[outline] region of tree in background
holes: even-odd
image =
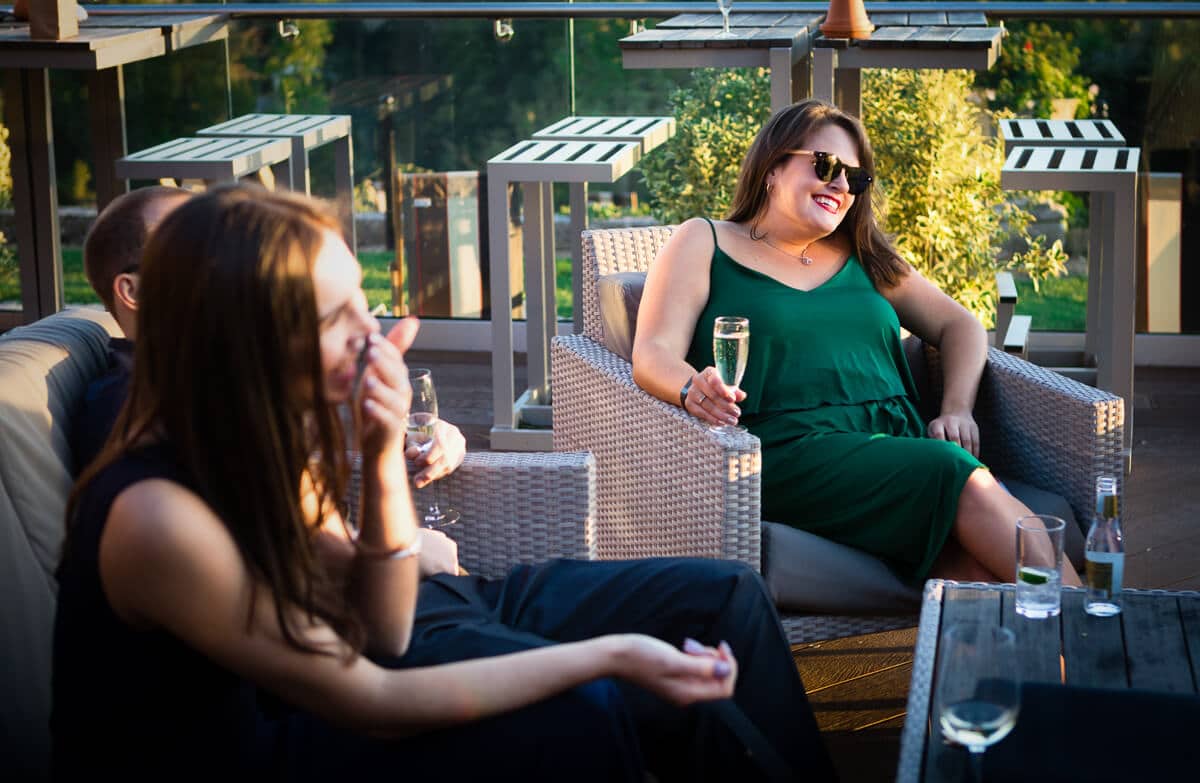
[[[1089,79],[1077,72],[1082,55],[1072,32],[1063,32],[1043,22],[1027,22],[1017,21],[1008,26],[1002,45],[1002,54],[993,68],[976,76],[975,86],[992,90],[987,107],[994,111],[1010,111],[1019,116],[1049,118],[1056,111],[1055,100],[1077,101],[1071,116],[1083,119],[1091,114]]]
[[[992,114],[971,101],[972,73],[964,71],[920,71],[874,70],[864,72],[863,97],[864,121],[873,142],[879,189],[887,198],[885,225],[903,258],[988,325],[993,324],[995,301],[995,273],[1006,268],[1026,272],[1034,282],[1065,271],[1066,257],[1059,242],[1044,248],[1042,238],[1032,239],[1027,229],[1032,217],[1018,205],[1024,201],[1019,195],[1003,191],[1000,185],[1000,171],[1004,161],[1003,140],[981,133],[981,116]],[[1000,247],[1012,236],[1025,241],[1027,249],[1006,259]],[[987,124],[995,127],[995,114]]]
[[[674,224],[698,215],[721,216],[726,213],[732,201],[741,162],[756,133],[770,116],[769,83],[766,71],[761,69],[702,69],[694,71],[692,82],[671,92],[669,104],[676,121],[676,134],[639,163],[649,192],[652,211],[661,222]]]

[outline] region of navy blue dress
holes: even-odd
[[[807,781],[834,777],[780,624],[758,575],[730,561],[666,559],[622,562],[558,561],[516,568],[503,580],[441,575],[421,584],[411,644],[403,658],[378,661],[388,667],[416,667],[502,654],[614,632],[645,632],[677,645],[687,636],[711,644],[727,639],[741,663],[734,699],[677,708],[628,683],[601,678],[534,705],[496,717],[399,740],[377,740],[345,730],[285,703],[197,653],[167,632],[138,630],[121,621],[105,598],[99,575],[99,543],[112,504],[121,491],[140,480],[159,478],[190,484],[165,447],[157,446],[125,455],[98,475],[82,492],[58,574],[60,585],[55,631],[52,729],[56,778],[179,779],[267,774],[272,779],[328,779],[358,770],[428,779],[643,780],[643,769],[663,781],[789,779],[802,773]]]

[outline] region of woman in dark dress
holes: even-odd
[[[147,779],[267,774],[270,779],[323,779],[361,769],[416,778],[641,780],[646,769],[660,779],[787,779],[799,772],[826,780],[832,773],[781,629],[758,576],[733,562],[673,560],[597,564],[562,561],[516,569],[501,582],[442,574],[419,583],[420,546],[404,456],[405,421],[411,394],[403,354],[416,333],[416,321],[404,321],[385,339],[366,305],[358,263],[340,238],[336,221],[310,199],[234,186],[196,197],[172,213],[156,231],[144,253],[131,395],[100,455],[80,478],[70,504],[56,620],[53,719],[56,773],[63,778],[115,774]],[[339,512],[350,472],[336,405],[351,403],[362,457],[361,527],[350,536]],[[740,678],[735,654],[753,664]]]
[[[877,555],[906,580],[919,584],[929,573],[951,578],[1011,581],[1015,571],[1015,521],[1031,511],[1009,494],[979,461],[979,432],[971,412],[986,359],[986,333],[973,316],[902,260],[877,225],[871,204],[873,155],[861,122],[828,104],[810,99],[777,112],[759,132],[743,163],[731,213],[727,221],[689,220],[673,234],[650,270],[639,312],[633,356],[634,379],[651,393],[712,424],[742,423],[763,442],[763,518],[789,524]],[[914,405],[916,395],[901,344],[901,326],[941,350],[945,381],[940,414],[925,427]],[[723,384],[713,364],[711,330],[715,316],[749,316],[751,333],[749,359],[740,389]],[[1078,585],[1078,577],[1067,567],[1063,582]]]

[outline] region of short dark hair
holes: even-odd
[[[161,199],[190,196],[189,192],[180,188],[164,186],[152,186],[134,190],[116,198],[100,212],[89,231],[84,244],[84,269],[89,283],[108,310],[113,310],[113,281],[117,275],[138,270],[140,266],[142,253],[152,228],[146,217],[149,207]]]

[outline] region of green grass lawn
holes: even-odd
[[[1028,280],[1017,279],[1018,303],[1016,313],[1033,315],[1033,329],[1041,331],[1083,331],[1085,323],[1087,284],[1087,276],[1071,275],[1044,281],[1036,293]],[[391,307],[391,284],[389,268],[394,255],[389,251],[361,251],[358,255],[364,271],[364,287],[371,308],[381,304]],[[98,303],[98,299],[90,287],[83,273],[81,248],[67,246],[63,251],[65,301],[72,304]],[[557,312],[560,320],[570,320],[573,315],[570,258],[556,258]],[[20,299],[19,284],[15,279],[0,279],[0,301],[15,301]]]
[[[1040,290],[1035,292],[1032,283],[1026,279],[1017,279],[1018,297],[1015,313],[1032,316],[1032,328],[1036,331],[1083,331],[1085,327],[1087,291],[1087,275],[1069,275],[1044,281],[1039,285]]]

